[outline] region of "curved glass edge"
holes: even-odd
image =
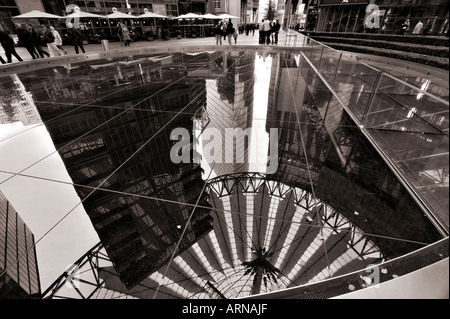
[[[261,294],[248,297],[241,299],[327,299],[339,296],[356,291],[378,285],[408,274],[448,258],[449,244],[449,239],[448,237],[403,256],[374,265],[370,265],[364,269],[341,276],[311,284],[287,289],[271,293]]]
[[[332,114],[334,109],[344,108],[385,159],[442,234],[447,237],[449,233],[449,203],[448,199],[449,173],[449,102],[428,92],[426,86],[419,88],[393,76],[349,57],[338,51],[307,37],[303,36],[302,55],[307,62],[305,68],[320,75],[313,81],[315,88],[328,87],[314,90],[314,94],[322,96],[327,89],[333,93],[334,98],[328,98],[326,103],[322,106],[324,114]],[[345,156],[342,160],[345,166],[348,160]]]

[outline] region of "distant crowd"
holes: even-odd
[[[73,46],[77,54],[81,52],[85,53],[83,42],[84,37],[82,31],[72,25],[67,25],[68,29],[64,33],[65,42],[59,32],[52,26],[48,26],[43,24],[37,27],[30,24],[25,24],[15,23],[15,27],[18,40],[23,47],[27,50],[32,59],[38,59],[66,55],[67,51],[64,49],[63,44],[70,42]],[[266,19],[258,23],[238,24],[236,29],[231,20],[224,20],[217,23],[214,28],[214,33],[217,45],[228,39],[228,44],[236,44],[240,34],[255,35],[255,30],[259,30],[259,44],[278,44],[278,34],[281,27],[278,21],[270,21]],[[16,45],[12,37],[4,31],[0,31],[0,41],[5,53],[6,58],[0,57],[1,64],[11,63],[14,56],[19,62],[25,60],[15,50]],[[123,46],[130,46],[131,41],[130,32],[125,23],[118,22],[116,33]]]
[[[24,48],[26,48],[33,60],[34,59],[66,55],[67,53],[63,46],[63,42],[60,34],[53,26],[41,25],[40,27],[36,28],[28,24],[23,25],[19,23],[15,23],[18,40]],[[14,40],[10,36],[9,34],[3,31],[0,31],[0,41],[6,56],[6,60],[0,56],[0,61],[2,64],[11,63],[13,55],[18,61],[23,61],[23,58],[16,52]],[[81,52],[85,53],[82,40],[82,32],[77,28],[69,28],[67,32],[69,36],[77,54],[81,51]]]
[[[255,30],[259,30],[259,44],[278,44],[278,36],[281,26],[277,20],[275,21],[263,20],[258,24],[239,24],[235,29],[231,20],[227,21],[219,21],[214,28],[214,32],[216,40],[216,45],[222,45],[222,40],[228,40],[228,45],[233,45],[233,39],[236,45],[239,35],[245,33],[248,37],[250,34],[255,35]]]

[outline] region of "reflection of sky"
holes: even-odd
[[[268,134],[265,127],[267,114],[268,98],[272,61],[272,57],[267,57],[263,59],[260,55],[256,54],[255,65],[255,76],[254,99],[252,133],[252,139],[250,149],[250,166],[249,168],[250,172],[259,172],[266,173],[268,142]],[[267,92],[267,94],[263,94],[262,92]]]
[[[249,172],[255,172],[266,173],[266,169],[269,143],[269,135],[266,131],[266,122],[268,102],[268,98],[272,61],[272,57],[263,57],[255,53],[254,81],[253,112],[252,125],[250,126],[251,132],[251,139],[249,145]],[[213,164],[209,162],[207,157],[202,156],[201,166],[204,170],[204,179],[211,179],[217,176],[215,170],[211,171]],[[194,136],[199,136],[200,141],[195,146],[197,151],[202,155],[204,141],[202,139],[200,122],[194,122]],[[217,90],[216,80],[206,80],[207,86],[207,90]],[[221,156],[225,159],[225,153]],[[246,126],[241,129],[246,129]],[[223,139],[227,138],[224,135]]]
[[[37,255],[38,265],[42,291],[46,289],[66,268],[99,241],[90,221],[82,206],[78,206],[80,201],[71,184],[64,185],[58,182],[71,183],[70,178],[59,155],[55,150],[54,145],[44,125],[24,126],[18,123],[0,125],[0,189],[33,233],[35,238]],[[12,175],[4,172],[19,173],[30,165],[34,166],[22,172],[23,176],[16,176],[10,179]],[[61,223],[54,227],[69,211],[70,213]]]

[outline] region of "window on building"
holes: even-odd
[[[221,0],[215,0],[215,8],[220,8],[221,6]]]
[[[168,16],[178,16],[178,6],[176,5],[171,5],[167,4],[166,7],[166,12]]]

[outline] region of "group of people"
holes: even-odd
[[[259,44],[268,44],[266,45],[274,44],[278,44],[278,36],[281,26],[278,20],[272,22],[266,19],[265,21],[264,18],[259,26]]]
[[[37,29],[28,24],[23,25],[19,23],[15,23],[18,40],[24,48],[26,48],[33,60],[34,59],[66,55],[67,53],[63,46],[63,41],[58,31],[52,26],[42,25]],[[16,52],[14,40],[5,31],[0,31],[0,41],[6,56],[6,62],[0,55],[0,61],[2,64],[11,63],[13,55],[18,61],[23,61],[22,57]],[[80,49],[84,54],[85,52],[82,42],[82,35],[79,29],[75,28],[70,28],[68,32],[70,32],[70,36],[76,52],[78,54]]]
[[[222,39],[227,40],[228,38],[228,44],[232,46],[233,40],[234,38],[234,40],[235,45],[237,43],[238,33],[234,27],[232,21],[230,20],[227,22],[223,21],[219,21],[216,25],[214,29],[214,33],[216,41],[216,45],[222,45]]]
[[[411,32],[411,24],[410,19],[406,19],[404,23],[401,26],[401,34],[406,35],[410,34],[415,35],[426,35],[430,34],[432,26],[432,24],[431,20],[428,20],[426,25],[425,26],[422,19],[419,20]]]
[[[272,22],[268,20],[262,20],[261,24],[252,28],[248,23],[249,29],[245,28],[245,32],[248,36],[250,32],[258,27],[259,31],[259,44],[278,44],[278,37],[281,26],[278,20]],[[227,21],[229,22],[220,21],[215,25],[214,32],[216,41],[216,45],[222,45],[222,37],[224,40],[228,39],[228,44],[232,45],[233,38],[235,44],[237,43],[238,35],[241,32],[235,29],[231,20]]]

